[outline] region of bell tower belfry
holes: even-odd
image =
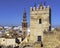
[[[31,42],[41,42],[39,41],[43,42],[43,32],[46,31],[47,31],[47,32],[51,30],[51,8],[48,6],[41,5],[43,4],[41,2],[39,7],[30,7],[30,38]]]
[[[26,10],[24,10],[23,17],[22,28],[23,37],[24,39],[27,35],[27,28],[28,30],[27,21]]]

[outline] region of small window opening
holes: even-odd
[[[39,24],[43,23],[42,22],[40,18],[39,20]]]
[[[41,39],[41,36],[38,36],[38,40],[40,43]]]

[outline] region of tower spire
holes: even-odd
[[[26,21],[26,16],[27,18],[26,13],[26,9],[24,7],[23,19],[23,21]]]

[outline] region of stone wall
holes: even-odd
[[[44,39],[42,40],[44,40],[43,44],[44,46],[42,47],[47,48],[60,48],[59,44],[60,46],[60,30],[59,32],[57,31],[52,31],[54,32],[44,34],[43,37],[44,35]]]

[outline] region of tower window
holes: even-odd
[[[43,23],[42,22],[40,18],[39,20],[39,24]]]
[[[38,36],[38,41],[41,41],[41,36]]]
[[[22,25],[23,27],[27,27],[27,23],[23,23]]]

